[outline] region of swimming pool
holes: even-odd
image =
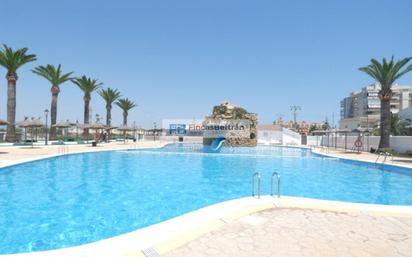
[[[224,147],[221,153],[202,153],[202,145],[190,144],[172,144],[159,149],[149,149],[78,154],[64,156],[27,163],[0,169],[0,254],[56,249],[83,244],[111,237],[154,224],[202,207],[227,200],[251,195],[251,180],[253,173],[260,172],[262,176],[262,194],[268,194],[270,189],[270,177],[273,171],[278,171],[282,177],[282,195],[298,196],[332,200],[393,205],[412,205],[412,170],[404,168],[386,166],[382,169],[370,164],[323,157],[301,148],[259,146],[255,148],[236,148]]]

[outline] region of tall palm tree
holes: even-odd
[[[46,66],[41,65],[32,70],[32,72],[44,78],[50,82],[52,86],[51,89],[52,96],[51,107],[51,121],[50,140],[56,140],[56,128],[52,126],[57,123],[57,108],[58,96],[60,92],[60,85],[67,81],[73,79],[70,77],[74,72],[68,72],[70,73],[63,74],[61,70],[61,65],[59,64],[57,68],[55,66],[49,64]]]
[[[99,95],[103,98],[106,104],[106,124],[109,128],[111,125],[111,116],[112,104],[121,97],[121,93],[116,89],[106,88],[108,89],[102,89],[98,91]]]
[[[6,77],[7,81],[7,120],[9,123],[7,126],[7,130],[6,141],[10,142],[14,142],[16,140],[15,135],[15,127],[16,105],[16,82],[18,79],[17,70],[25,64],[36,60],[36,55],[32,54],[27,54],[28,48],[22,48],[14,50],[6,45],[3,45],[2,49],[0,49],[0,66],[3,66],[7,71]]]
[[[119,99],[115,104],[123,110],[123,125],[126,126],[127,126],[127,119],[129,110],[137,106],[136,105],[134,102],[127,98],[121,98],[123,99]]]
[[[402,76],[412,70],[412,65],[407,66],[403,71],[402,69],[412,58],[412,57],[401,59],[403,60],[395,61],[394,62],[393,57],[388,62],[384,57],[381,63],[375,59],[371,59],[371,64],[365,67],[358,68],[359,70],[364,72],[381,84],[381,88],[378,94],[379,99],[381,104],[380,111],[380,137],[379,148],[389,148],[390,146],[391,115],[390,105],[390,101],[393,95],[392,88],[395,81]]]
[[[85,76],[83,75],[82,77],[73,79],[72,82],[78,86],[84,93],[84,98],[83,96],[84,104],[84,124],[89,124],[89,110],[91,98],[91,93],[99,89],[103,83],[99,83],[97,79],[93,79]],[[87,134],[87,130],[85,130],[85,134]]]

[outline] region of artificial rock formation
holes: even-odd
[[[212,114],[206,118],[203,124],[205,128],[203,142],[206,145],[210,145],[214,138],[219,137],[223,137],[226,139],[223,145],[230,146],[257,146],[257,115],[254,113],[250,113],[243,108],[235,106],[226,101],[219,105],[214,106]]]

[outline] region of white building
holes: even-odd
[[[400,111],[399,114],[401,119],[404,120],[408,120],[412,121],[412,106],[409,107]]]
[[[365,87],[358,91],[352,92],[349,97],[344,98],[341,102],[341,113],[340,128],[344,128],[355,129],[359,127],[366,128],[372,128],[378,124],[380,119],[380,100],[378,96],[378,93],[380,89],[380,85],[376,83]],[[398,113],[402,110],[412,106],[412,90],[410,86],[402,85],[395,85],[392,87],[393,95],[391,102],[391,113]]]

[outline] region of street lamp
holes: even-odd
[[[45,111],[44,109],[45,119],[46,120],[45,127],[45,145],[48,145],[48,117],[49,111],[47,108]]]
[[[155,142],[156,140],[156,125],[157,125],[155,121],[153,124],[154,127],[153,132],[153,136]]]
[[[133,121],[133,133],[135,135],[133,135],[135,143],[137,141],[136,138],[136,121]]]

